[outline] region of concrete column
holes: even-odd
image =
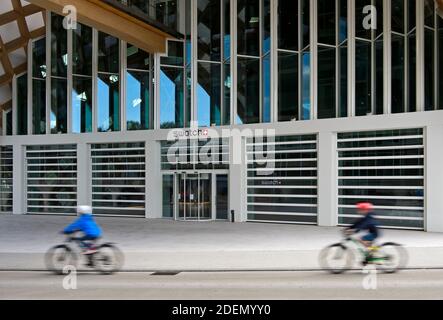
[[[24,146],[17,144],[13,146],[13,214],[25,214],[26,189],[25,176],[26,169],[25,168],[24,150]]]
[[[247,220],[247,207],[246,203],[247,193],[247,166],[246,162],[245,145],[246,139],[238,134],[234,134],[230,139],[230,162],[229,185],[229,217],[230,219],[231,210],[235,210],[235,222],[243,222]]]
[[[336,146],[337,142],[336,133],[330,132],[320,132],[318,136],[318,217],[318,226],[337,226],[337,163]]]
[[[92,205],[92,196],[91,175],[90,158],[89,145],[85,143],[78,143],[77,146],[77,205]]]
[[[146,209],[146,218],[162,218],[162,196],[163,188],[162,184],[161,163],[161,144],[157,141],[146,141],[146,193],[145,197]]]
[[[443,149],[441,146],[441,142],[443,139],[443,125],[437,125],[435,126],[427,126],[425,134],[425,204],[425,230],[429,232],[443,232],[443,192],[442,188],[443,182]]]

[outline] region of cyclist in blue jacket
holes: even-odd
[[[81,243],[83,248],[85,249],[84,254],[92,254],[96,252],[96,250],[93,246],[93,242],[98,239],[102,235],[102,231],[98,225],[95,221],[92,215],[92,208],[89,206],[77,206],[77,213],[80,214],[79,218],[72,223],[63,230],[63,234],[71,234],[75,232],[82,232],[83,236],[79,239]]]

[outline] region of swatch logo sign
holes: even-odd
[[[208,129],[191,129],[187,130],[176,130],[172,132],[174,138],[178,139],[181,138],[200,137],[208,137],[209,132]]]

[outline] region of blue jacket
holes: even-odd
[[[350,227],[350,229],[354,229],[357,233],[358,232],[362,230],[367,230],[368,232],[377,236],[379,235],[378,226],[378,224],[374,216],[373,212],[368,212],[364,217],[357,221],[354,225]]]
[[[100,237],[102,232],[91,214],[82,214],[80,217],[71,224],[65,228],[63,232],[66,233],[71,233],[79,231],[83,232],[85,236],[96,237]]]

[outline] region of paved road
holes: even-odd
[[[63,290],[64,277],[52,275],[46,272],[10,271],[0,272],[0,299],[173,299],[327,299],[443,299],[443,270],[409,270],[393,275],[377,274],[377,290],[366,290],[363,286],[364,278],[367,284],[374,284],[374,278],[365,278],[369,275],[357,272],[341,275],[330,275],[323,272],[212,272],[205,273],[201,272],[193,273],[185,272],[174,275],[154,275],[150,273],[143,273],[131,272],[107,276],[90,273],[79,273],[77,279],[77,290]]]

